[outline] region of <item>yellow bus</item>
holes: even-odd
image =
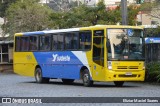
[[[79,28],[59,29],[55,30],[39,31],[32,32],[16,33],[14,37],[15,44],[14,45],[14,72],[21,75],[35,77],[36,83],[47,83],[51,79],[62,79],[63,83],[72,83],[76,80],[82,79],[84,86],[90,86],[96,81],[113,81],[116,86],[123,86],[124,81],[144,81],[145,75],[144,55],[143,48],[144,44],[143,35],[143,28],[136,26],[110,25],[97,25],[95,26],[83,27]]]

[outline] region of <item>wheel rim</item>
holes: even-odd
[[[84,74],[84,79],[83,77],[84,83],[88,83],[89,74],[88,76],[88,74]]]
[[[38,82],[40,81],[41,73],[40,74],[39,70],[37,70],[36,78]]]

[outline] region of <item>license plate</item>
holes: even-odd
[[[132,72],[126,72],[125,75],[132,75]]]

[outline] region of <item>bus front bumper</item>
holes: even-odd
[[[140,70],[135,72],[129,71],[127,71],[123,72],[125,71],[120,71],[108,70],[106,74],[106,81],[144,81],[145,77],[145,70]]]

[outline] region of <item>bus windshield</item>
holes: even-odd
[[[143,50],[142,45],[143,47],[142,41],[143,43],[142,37],[143,39],[143,31],[140,29],[108,29],[107,32],[108,36],[107,45],[108,54],[108,58],[109,62],[111,60],[144,60]]]

